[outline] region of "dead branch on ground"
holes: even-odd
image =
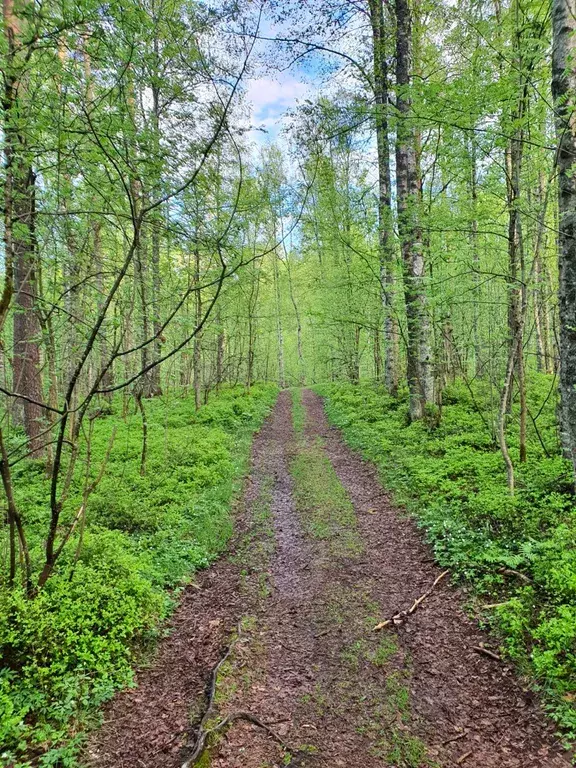
[[[218,676],[220,670],[232,653],[236,644],[241,640],[241,634],[239,630],[237,637],[233,639],[223,656],[213,668],[210,677],[207,692],[207,708],[201,720],[191,754],[187,760],[182,764],[181,768],[193,768],[198,764],[208,745],[209,738],[222,731],[235,722],[241,720],[248,722],[263,730],[271,737],[288,753],[294,754],[299,750],[292,750],[273,729],[254,714],[246,711],[236,711],[226,716],[212,727],[208,727],[208,723],[214,716],[215,704]]]
[[[428,591],[414,601],[411,607],[407,610],[398,612],[391,618],[377,624],[373,629],[373,631],[378,631],[392,624],[397,625],[402,624],[408,616],[413,614],[422,603],[425,600],[429,597],[438,583],[450,573],[450,571],[446,570],[437,577]]]
[[[486,648],[482,644],[478,646],[472,646],[472,650],[479,654],[484,655],[496,661],[501,661],[501,657],[494,652]]]

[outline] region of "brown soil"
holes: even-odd
[[[250,723],[237,721],[210,746],[208,765],[219,768],[262,768],[282,765],[320,767],[347,766],[413,768],[463,765],[467,768],[566,768],[571,762],[559,746],[535,701],[507,665],[475,653],[472,648],[491,641],[463,611],[465,596],[445,579],[405,623],[373,633],[374,623],[407,608],[430,587],[439,572],[414,523],[396,509],[379,484],[375,469],[352,453],[326,421],[320,398],[308,390],[304,392],[307,420],[304,436],[293,435],[290,393],[283,392],[272,415],[254,441],[251,476],[239,517],[241,530],[234,541],[235,556],[220,561],[185,592],[170,634],[162,643],[153,666],[138,673],[138,686],[116,697],[105,713],[105,726],[91,739],[86,760],[93,766],[176,768],[186,757],[195,739],[194,727],[206,703],[205,688],[211,669],[221,656],[241,617],[243,625],[229,664],[222,670],[216,703],[219,717],[247,710],[268,724],[284,743],[281,747],[267,732]],[[291,464],[296,455],[311,446],[326,453],[353,504],[358,548],[333,548],[330,539],[311,535],[306,510],[296,506]]]

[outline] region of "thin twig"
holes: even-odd
[[[401,624],[407,616],[412,615],[422,603],[426,599],[430,596],[437,584],[451,572],[447,569],[437,577],[428,591],[418,598],[407,611],[402,611],[397,613],[391,618],[377,624],[373,629],[373,631],[378,631],[391,624]]]
[[[456,735],[447,739],[442,742],[442,746],[444,746],[448,744],[459,740],[467,736],[468,732],[469,731],[462,731]]]
[[[490,658],[497,661],[501,661],[501,657],[497,654],[481,645],[479,646],[472,646],[472,650],[480,654],[485,655]]]

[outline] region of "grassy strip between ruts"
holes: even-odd
[[[426,530],[439,562],[470,581],[491,606],[485,616],[500,634],[503,652],[513,659],[544,695],[551,713],[570,739],[576,737],[576,516],[567,467],[559,452],[553,404],[547,397],[553,384],[550,377],[540,376],[530,386],[530,412],[539,415],[538,432],[529,431],[528,462],[517,465],[518,487],[514,498],[507,493],[504,463],[487,426],[474,406],[489,394],[478,389],[473,399],[465,386],[457,382],[446,389],[440,425],[433,427],[424,422],[408,424],[406,401],[391,399],[382,388],[366,384],[355,386],[342,384],[322,385],[316,389],[324,398],[329,421],[339,427],[348,443],[377,465],[384,485],[394,492],[395,500],[406,507]],[[511,428],[509,437],[511,450],[517,456],[518,438]]]
[[[410,667],[409,658],[403,654],[393,637],[377,634],[372,631],[380,613],[378,606],[360,584],[349,585],[340,582],[335,572],[318,607],[315,635],[322,637],[330,625],[342,642],[338,665],[327,665],[337,674],[319,674],[312,692],[303,696],[302,703],[309,707],[311,716],[322,717],[327,706],[346,721],[351,711],[355,713],[357,731],[371,742],[370,752],[388,765],[409,768],[423,768],[434,765],[423,742],[411,731],[414,725],[409,692]],[[363,545],[353,504],[325,451],[321,438],[304,437],[306,414],[300,390],[292,390],[293,418],[297,440],[290,469],[294,482],[294,498],[303,525],[311,537],[325,542],[332,557],[325,561],[327,566],[362,553]],[[328,658],[335,650],[327,648]]]
[[[291,389],[292,407],[292,419],[294,431],[297,438],[302,438],[306,421],[306,410],[302,401],[302,390],[295,388]]]
[[[104,478],[90,499],[82,547],[75,562],[76,542],[70,541],[57,572],[34,600],[27,600],[21,592],[0,584],[0,648],[4,664],[0,677],[0,765],[73,765],[87,723],[94,719],[98,707],[118,689],[131,683],[135,660],[152,647],[162,623],[174,605],[180,588],[196,569],[208,566],[225,547],[233,528],[231,506],[247,467],[252,436],[272,407],[278,391],[274,385],[255,386],[249,395],[241,388],[226,390],[196,413],[191,398],[163,397],[146,403],[149,441],[146,474],[140,475],[142,429],[139,415],[113,415],[95,421],[92,445],[92,471],[97,474],[113,428],[118,431]],[[34,563],[40,564],[46,521],[46,479],[43,464],[30,461],[13,468],[18,488],[24,489],[17,500],[26,522]],[[81,502],[81,471],[62,517],[69,520]]]
[[[340,482],[332,465],[325,451],[320,437],[305,439],[304,432],[306,413],[299,390],[292,390],[292,406],[293,422],[296,435],[295,453],[290,464],[290,472],[294,481],[294,497],[297,509],[301,515],[306,530],[312,537],[327,541],[333,555],[350,556],[358,555],[362,550],[362,541],[357,529],[357,521],[353,505],[346,491]]]

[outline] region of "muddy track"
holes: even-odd
[[[269,724],[283,742],[281,746],[253,724],[237,721],[213,743],[202,764],[222,768],[259,768],[285,765],[319,767],[345,766],[415,768],[464,765],[468,768],[559,768],[569,766],[539,708],[506,665],[475,653],[471,648],[490,641],[463,611],[464,596],[445,579],[414,615],[402,625],[373,632],[374,623],[404,609],[429,588],[439,572],[413,523],[396,510],[379,484],[375,470],[347,449],[337,432],[328,426],[319,397],[307,390],[302,397],[306,415],[304,432],[293,432],[291,394],[283,392],[274,411],[254,442],[251,475],[242,506],[232,554],[199,578],[197,587],[188,589],[175,616],[173,631],[162,643],[154,666],[139,673],[137,688],[117,696],[105,713],[105,726],[92,738],[86,758],[92,766],[177,767],[190,750],[209,672],[240,621],[240,638],[218,684],[217,708],[220,717],[247,710]]]

